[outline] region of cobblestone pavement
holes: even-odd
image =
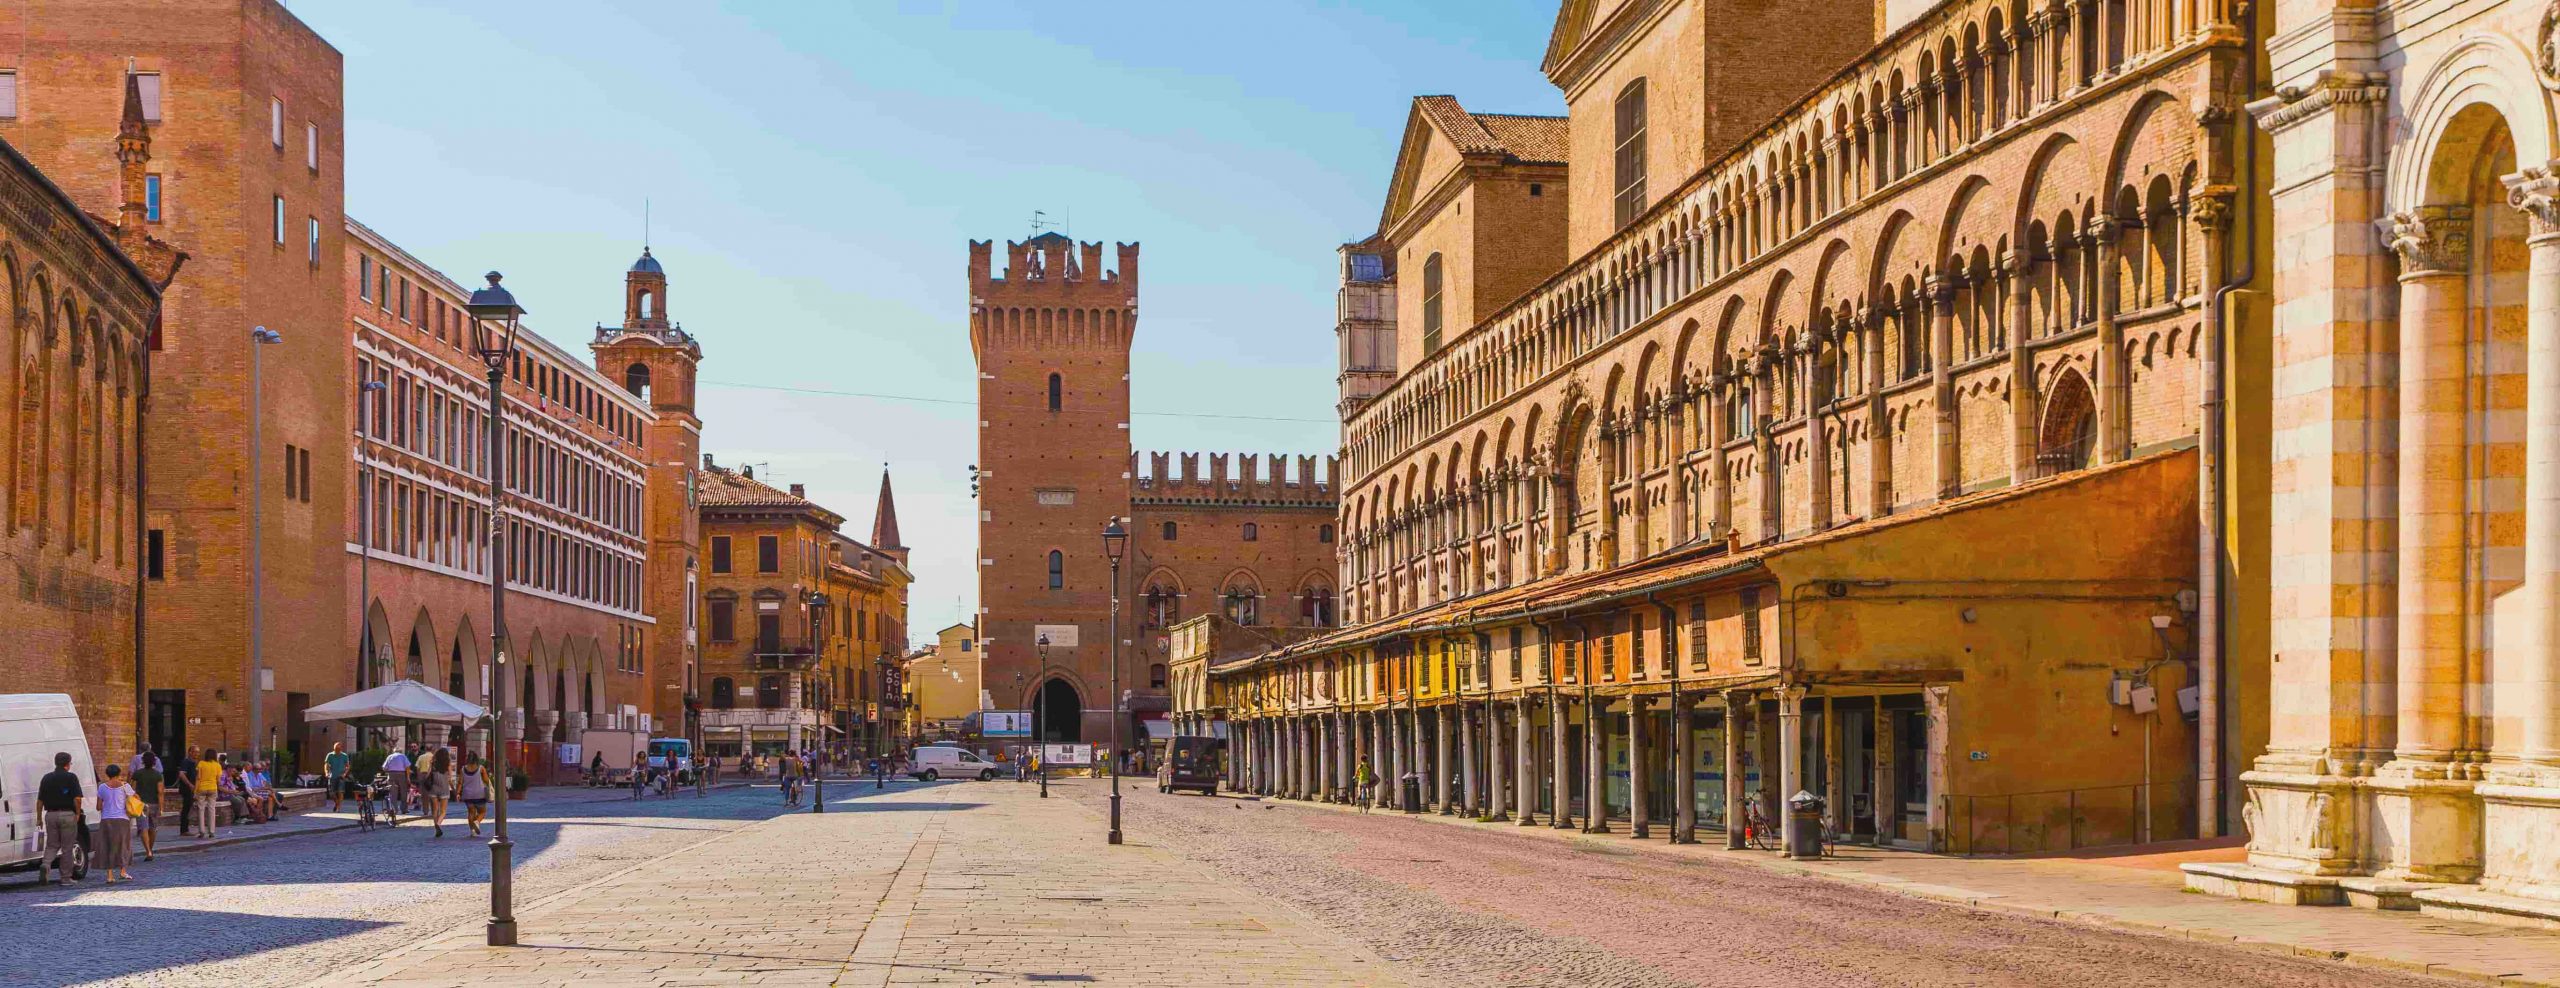
[[[1106,847],[1102,818],[1067,799],[1039,800],[1034,788],[1005,783],[898,784],[883,796],[863,787],[825,814],[780,817],[649,862],[520,912],[520,947],[488,948],[476,924],[314,982],[331,986],[557,985],[642,986],[731,984],[825,985],[1087,983],[1178,988],[1206,985],[1308,986],[1402,985],[1374,954],[1162,847]]]
[[[1467,831],[1386,812],[1362,814],[1284,803],[1155,793],[1151,781],[1125,782],[1125,828],[1134,842],[1173,848],[1243,885],[1304,909],[1320,922],[1361,941],[1423,983],[1514,986],[1825,985],[2107,986],[2418,986],[2450,982],[2196,942],[1978,910],[1732,862],[1681,859],[1634,848],[1489,830]],[[1108,790],[1097,782],[1067,786],[1070,798],[1098,806]]]
[[[135,861],[136,883],[109,886],[96,879],[68,888],[37,888],[20,876],[0,876],[0,985],[289,985],[417,941],[486,914],[488,853],[485,840],[469,838],[457,807],[442,839],[421,823],[404,822],[399,828],[307,834]],[[769,788],[630,802],[622,793],[543,789],[511,807],[519,902],[532,901],[780,812],[778,794]],[[226,827],[224,836],[258,830]]]

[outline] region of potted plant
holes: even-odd
[[[530,787],[530,776],[520,767],[511,765],[508,770],[507,782],[509,798],[514,799],[524,799]]]

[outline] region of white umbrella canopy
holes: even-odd
[[[308,708],[304,715],[307,720],[328,720],[345,722],[361,727],[396,727],[414,723],[449,723],[466,725],[479,721],[488,714],[485,708],[416,681],[403,679]]]

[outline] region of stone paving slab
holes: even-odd
[[[1721,833],[1701,829],[1699,845],[1671,845],[1664,826],[1642,842],[1619,833],[1597,835],[1426,813],[1415,818],[1461,828],[1479,828],[1672,856],[1723,861],[1875,886],[1881,889],[1985,909],[2075,921],[2479,983],[2560,987],[2560,933],[2427,917],[2415,913],[2346,907],[2282,906],[2187,892],[2173,855],[2110,857],[1967,858],[1841,845],[1832,859],[1791,861],[1766,850],[1726,851]],[[1292,806],[1356,813],[1355,807],[1286,800]],[[2228,857],[2226,852],[2207,850],[2183,857]]]
[[[956,781],[830,804],[829,813],[785,815],[703,842],[519,910],[520,947],[488,948],[476,924],[313,982],[328,985],[428,986],[597,984],[619,986],[1012,984],[1054,982],[1139,986],[1256,985],[1403,985],[1383,959],[1279,904],[1233,887],[1169,850],[1138,845],[1107,846],[1102,819],[1068,799],[1041,800],[1027,787]]]

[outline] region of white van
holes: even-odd
[[[91,790],[97,778],[73,700],[66,694],[0,694],[0,827],[5,827],[5,843],[0,843],[0,870],[35,870],[45,851],[41,810],[36,797],[42,777],[53,770],[54,754],[67,751],[73,758],[69,769],[81,778],[84,791]],[[99,821],[93,800],[83,798],[84,841]],[[74,855],[73,878],[86,877],[86,849]]]
[[[907,774],[914,778],[925,781],[934,781],[947,775],[956,778],[975,778],[982,781],[993,780],[999,771],[996,765],[972,752],[954,746],[940,745],[927,745],[914,748],[912,763]]]

